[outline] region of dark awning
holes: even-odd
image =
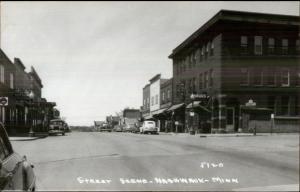
[[[168,109],[165,111],[173,111],[183,106],[185,104],[183,103],[175,105],[172,106]]]
[[[194,103],[191,103],[185,108],[190,109],[195,108],[199,108],[205,111],[210,113],[211,111],[206,107],[202,105],[201,106],[201,101],[194,101]]]
[[[168,109],[166,108],[162,109],[160,109],[156,111],[152,112],[153,117],[155,115],[159,115],[166,111]]]

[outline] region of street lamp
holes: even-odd
[[[32,122],[30,126],[29,136],[30,134],[30,136],[34,136],[33,126],[34,122],[33,115],[32,107],[30,105],[31,117],[31,122]],[[31,100],[31,104],[33,104],[34,94],[32,90],[31,90],[29,94],[28,92],[28,96]]]
[[[193,127],[194,121],[193,123],[195,113],[194,112],[194,104],[193,106],[194,102],[194,101],[196,97],[197,96],[192,93],[190,97],[192,101],[192,110],[190,111],[190,115],[192,120],[191,121],[191,127],[190,134],[193,135],[195,134],[194,125]]]

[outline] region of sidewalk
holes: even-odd
[[[41,137],[9,137],[9,140],[12,141],[27,141],[39,139]]]
[[[198,133],[194,135],[190,135],[189,133],[179,133],[169,132],[167,133],[163,132],[158,133],[161,135],[168,135],[181,136],[185,136],[202,137],[243,137],[260,136],[269,136],[272,134],[268,133],[258,133],[255,135],[252,133],[214,133],[216,134],[206,133],[208,134],[200,133],[200,134]],[[287,133],[274,133],[271,135],[278,135],[287,134]]]
[[[27,141],[34,140],[47,137],[48,135],[48,133],[35,133],[35,136],[27,136],[27,133],[26,135],[10,136],[9,139],[11,141]]]

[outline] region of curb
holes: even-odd
[[[9,140],[12,141],[30,141],[40,139],[48,137],[46,136],[41,136],[37,137],[9,137]]]

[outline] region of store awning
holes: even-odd
[[[151,119],[153,119],[153,116],[151,115],[146,115],[142,117],[146,120]]]
[[[175,105],[172,106],[168,109],[165,111],[173,111],[183,106],[185,104],[183,103]]]
[[[163,108],[165,109],[160,109],[156,111],[152,112],[152,115],[157,115],[163,113],[165,111],[166,111],[167,108]]]
[[[191,103],[185,108],[190,109],[195,108],[199,108],[205,111],[210,113],[211,111],[204,106],[201,105],[201,101],[194,101],[194,103]]]

